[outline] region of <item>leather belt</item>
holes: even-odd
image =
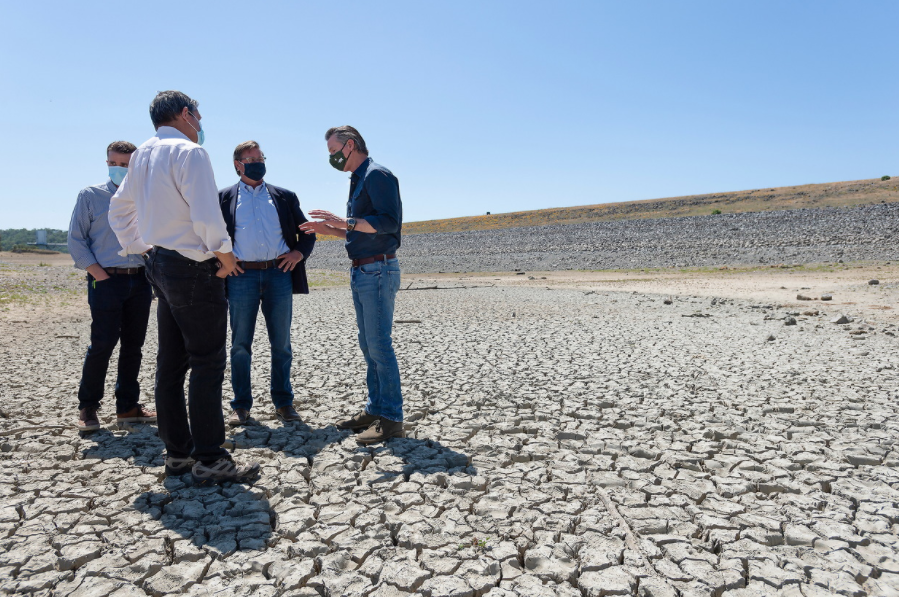
[[[239,261],[238,264],[242,269],[257,270],[264,270],[268,269],[277,268],[278,264],[277,260],[270,260],[268,261],[259,261],[255,262],[245,261]]]
[[[182,255],[177,251],[158,246],[154,246],[150,252],[155,255],[159,255],[176,259],[183,263],[193,267],[205,267],[214,271],[219,268],[219,263],[216,258],[212,258],[202,261],[196,261]]]
[[[375,256],[357,259],[352,259],[352,267],[358,267],[362,265],[370,264],[376,262],[384,261],[395,258],[397,254],[381,254]]]
[[[103,269],[107,274],[114,275],[118,274],[133,275],[137,274],[142,273],[144,268],[140,267],[134,268],[128,268],[108,267]]]

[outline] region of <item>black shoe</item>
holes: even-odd
[[[228,458],[222,458],[210,463],[195,462],[192,468],[193,482],[199,486],[211,485],[230,481],[240,483],[253,481],[259,475],[260,464],[253,462],[241,465]]]
[[[191,471],[195,461],[193,458],[182,458],[168,457],[165,458],[165,472],[168,477],[183,475]]]
[[[336,425],[338,429],[359,430],[366,429],[379,419],[379,417],[369,414],[363,410],[362,412],[351,418]]]

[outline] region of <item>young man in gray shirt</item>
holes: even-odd
[[[137,148],[127,141],[115,141],[107,147],[107,163],[109,178],[105,183],[85,188],[79,194],[69,227],[68,247],[76,267],[87,271],[88,299],[92,318],[90,342],[84,362],[78,395],[79,403],[78,430],[93,431],[100,428],[98,413],[103,395],[108,365],[116,343],[120,345],[115,391],[117,419],[119,423],[156,421],[156,413],[138,404],[140,393],[138,379],[152,296],[151,288],[144,274],[144,261],[139,255],[119,256],[122,248],[110,227],[108,217],[110,200],[127,173],[131,155]]]

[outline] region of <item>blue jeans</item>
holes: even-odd
[[[120,342],[120,348],[115,386],[116,413],[125,413],[138,404],[140,392],[138,378],[153,292],[142,270],[139,274],[116,274],[104,281],[96,281],[88,274],[88,299],[92,320],[91,325],[90,342],[85,359],[78,393],[79,409],[86,408],[99,409],[110,359],[116,344]]]
[[[290,380],[292,353],[290,335],[292,316],[292,277],[290,272],[284,272],[278,268],[262,270],[247,270],[242,274],[227,278],[227,285],[232,342],[231,353],[231,378],[234,395],[231,405],[232,409],[251,409],[253,402],[250,377],[253,338],[260,304],[266,324],[271,350],[271,380],[270,385],[272,401],[276,409],[293,404],[293,393]]]
[[[391,338],[395,300],[400,284],[401,275],[398,261],[396,258],[351,268],[351,285],[357,320],[359,343],[367,365],[367,377],[368,399],[365,410],[368,414],[396,421],[403,421],[402,400],[399,369]]]
[[[229,458],[228,452],[220,447],[225,440],[224,419],[222,409],[222,387],[226,363],[227,303],[224,280],[216,276],[217,264],[215,258],[204,262],[193,261],[167,249],[155,248],[148,255],[146,268],[147,278],[156,290],[158,300],[157,313],[159,346],[157,355],[155,392],[159,437],[165,444],[168,456],[180,458],[191,456],[198,461],[208,463],[221,458]],[[184,387],[188,369],[190,373],[186,401]]]

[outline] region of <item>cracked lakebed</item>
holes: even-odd
[[[113,423],[111,378],[101,415],[104,429],[81,437],[73,427],[81,360],[90,328],[83,301],[21,306],[3,314],[0,342],[0,457],[7,473],[0,478],[0,591],[12,595],[197,595],[544,596],[899,595],[899,426],[895,414],[899,390],[899,330],[889,312],[861,311],[861,306],[640,291],[596,283],[590,290],[512,276],[509,280],[461,281],[458,288],[399,293],[396,319],[395,336],[405,395],[408,437],[364,448],[332,423],[358,411],[364,399],[363,362],[356,343],[352,302],[346,286],[320,288],[295,300],[293,385],[303,424],[277,422],[267,394],[269,359],[261,317],[254,347],[254,424],[227,431],[234,457],[261,461],[262,475],[257,484],[194,488],[186,478],[163,478],[163,447],[152,424],[118,430]],[[151,405],[155,324],[152,316],[140,381]],[[876,302],[893,305],[898,290],[885,276]],[[845,311],[851,323],[830,323]],[[52,265],[33,275],[56,275]]]

